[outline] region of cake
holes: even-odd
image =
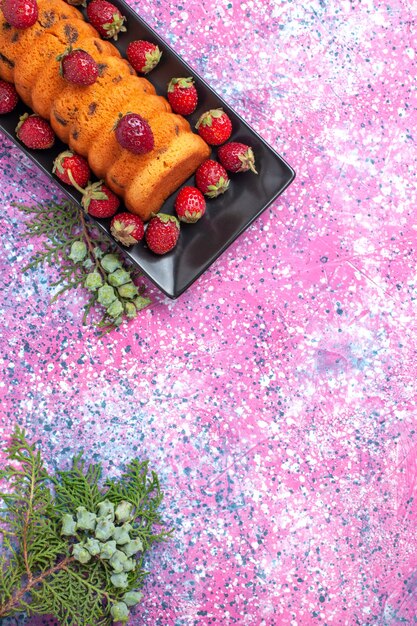
[[[209,155],[210,149],[200,136],[193,133],[187,119],[172,113],[168,100],[157,94],[149,80],[139,77],[113,44],[100,38],[96,30],[84,20],[82,13],[62,0],[38,0],[39,19],[31,28],[19,31],[6,23],[3,17],[0,21],[0,78],[14,83],[21,98],[36,113],[49,120],[57,136],[73,150],[88,159],[92,171],[123,199],[127,209],[146,221],[159,210],[167,197],[177,190]],[[116,140],[114,128],[120,116],[130,112],[137,113],[146,119],[154,135],[154,149],[145,155],[135,155],[120,146]],[[57,56],[63,53],[70,45],[87,51],[96,61],[99,67],[99,77],[92,86],[80,86],[69,84],[60,76]]]

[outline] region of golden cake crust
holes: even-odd
[[[35,43],[37,38],[54,26],[58,22],[62,20],[79,19],[81,14],[77,9],[60,0],[38,0],[38,8],[39,14],[37,22],[30,29],[20,30],[11,27],[6,21],[0,10],[0,75],[6,80],[10,82],[14,82],[14,74],[15,60],[26,50],[30,50]]]
[[[62,78],[59,72],[59,64],[54,57],[42,67],[31,91],[32,102],[40,115],[48,119],[51,117],[51,113],[54,101],[59,98],[63,91],[68,87],[68,83]],[[82,49],[91,54],[101,68],[110,55],[120,57],[119,51],[108,42],[95,37],[90,37],[82,40]]]

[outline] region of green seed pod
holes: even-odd
[[[93,253],[96,259],[101,259],[103,256],[103,252],[99,247],[95,247],[93,251]]]
[[[112,575],[110,579],[114,587],[121,588],[126,588],[128,585],[127,573],[116,573]]]
[[[116,527],[112,536],[116,541],[117,545],[124,545],[131,540],[129,533],[132,527],[128,522],[122,525],[124,526]]]
[[[131,299],[135,298],[138,294],[138,288],[132,283],[134,282],[129,282],[125,284],[124,284],[119,287],[118,288],[119,295],[124,298]]]
[[[89,289],[91,291],[95,291],[103,285],[102,278],[98,271],[94,271],[90,273],[89,273],[86,278],[84,284],[85,288]]]
[[[88,511],[84,506],[80,506],[76,508],[77,514],[77,529],[88,530],[94,530],[96,523],[96,514]]]
[[[133,558],[127,558],[125,562],[123,564],[123,570],[126,572],[134,571],[136,564]]]
[[[115,300],[107,307],[107,311],[108,315],[114,318],[118,318],[123,312],[123,304],[122,304],[119,299]]]
[[[131,540],[128,544],[122,546],[121,550],[122,549],[128,557],[134,556],[137,552],[142,551],[143,551],[143,545],[140,539],[139,538]]]
[[[107,560],[111,558],[116,550],[116,543],[114,540],[110,540],[100,546],[100,557]]]
[[[85,543],[85,547],[88,552],[89,552],[91,556],[95,556],[99,554],[100,552],[101,546],[100,542],[96,539],[89,537]]]
[[[121,550],[116,550],[110,559],[109,562],[115,573],[120,573],[124,571],[125,571],[124,566],[125,562],[128,560],[126,555],[125,553],[120,551]]]
[[[140,602],[144,595],[140,592],[130,591],[124,594],[122,598],[123,602],[129,607],[130,607],[134,606]]]
[[[117,622],[127,622],[129,618],[129,611],[127,605],[123,602],[118,602],[113,604],[110,610],[113,620]]]
[[[117,318],[116,318],[113,323],[116,327],[120,326],[123,322],[123,317],[121,316]]]
[[[139,311],[147,307],[151,302],[149,298],[141,296],[137,296],[139,297],[135,298],[134,303],[138,311]]]
[[[124,306],[125,306],[125,310],[126,316],[130,319],[131,319],[135,318],[137,314],[137,310],[134,304],[130,302],[126,302]]]
[[[111,273],[115,271],[117,269],[122,267],[122,264],[116,255],[112,254],[107,254],[101,258],[101,264],[103,268],[106,272]]]
[[[98,504],[98,516],[101,517],[105,517],[111,520],[112,522],[114,519],[114,505],[111,501],[107,500],[104,500]]]
[[[110,285],[115,286],[117,287],[129,282],[130,280],[130,276],[128,272],[127,272],[123,269],[118,269],[112,273],[108,276],[108,281]]]
[[[122,500],[116,508],[115,512],[116,518],[118,522],[123,523],[131,520],[133,515],[134,508],[132,504],[126,501]]]
[[[98,517],[95,530],[95,535],[96,539],[104,542],[108,540],[114,532],[115,528],[114,524],[106,517]]]
[[[92,268],[94,264],[91,258],[87,257],[84,261],[83,264],[83,268],[84,266],[87,270],[88,269]]]
[[[97,298],[98,302],[107,308],[117,298],[116,294],[113,288],[109,285],[106,284],[99,288]]]
[[[78,543],[73,545],[73,555],[75,559],[76,560],[84,564],[90,561],[91,557],[91,555],[85,547],[80,543]]]
[[[77,525],[72,515],[68,514],[64,514],[62,517],[62,526],[61,535],[70,536],[74,536],[76,533],[76,529]]]
[[[87,247],[85,243],[81,241],[76,241],[72,243],[69,258],[76,263],[83,261],[87,255]]]

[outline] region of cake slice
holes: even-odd
[[[122,194],[126,208],[133,213],[138,215],[145,221],[149,220],[153,213],[157,213],[167,198],[179,188],[195,171],[199,166],[210,155],[210,149],[200,136],[192,132],[185,132],[179,134],[164,151],[148,162],[146,167],[137,171]],[[119,176],[122,172],[122,162],[118,163],[106,174],[106,181],[110,188],[115,189],[113,178]]]
[[[161,112],[148,119],[155,141],[154,149],[145,155],[135,155],[120,146],[110,125],[106,134],[104,130],[91,145],[88,154],[89,163],[96,175],[105,179],[106,183],[112,190],[123,198],[128,210],[138,215],[145,221],[150,220],[151,214],[157,212],[167,197],[173,193],[197,168],[210,155],[210,149],[200,136],[192,132],[188,121],[181,116],[170,113]],[[132,112],[139,112],[135,108]]]
[[[51,111],[50,121],[53,129],[63,142],[70,143],[71,125],[76,122],[78,114],[92,108],[103,98],[112,91],[115,86],[122,82],[128,77],[132,77],[134,71],[126,60],[113,56],[108,56],[100,66],[100,76],[93,85],[84,87],[68,84],[58,97],[54,101]],[[138,81],[139,88],[145,93],[155,94],[155,89],[148,80],[136,77]]]
[[[95,139],[100,136],[102,132],[107,133],[111,130],[117,121],[120,114],[124,115],[128,112],[136,112],[146,119],[160,112],[172,111],[167,99],[150,92],[148,81],[142,78],[130,76],[124,80],[120,81],[110,89],[105,89],[99,84],[93,85],[89,91],[91,98],[88,102],[79,103],[77,114],[70,123],[69,143],[72,149],[81,154],[86,155]]]
[[[36,43],[37,38],[49,29],[60,20],[78,19],[82,17],[79,11],[61,0],[38,0],[38,9],[39,11],[38,20],[32,27],[23,30],[19,30],[10,26],[6,21],[0,10],[0,75],[5,81],[14,82],[14,71],[16,59],[24,52],[31,49]]]
[[[108,124],[90,145],[87,156],[90,166],[99,178],[105,178],[110,180],[113,192],[123,194],[129,182],[136,173],[147,166],[148,162],[166,150],[171,141],[180,133],[190,131],[189,123],[182,117],[171,113],[159,112],[147,119],[153,133],[155,145],[152,151],[143,155],[135,155],[120,146],[113,129],[114,124],[111,119]],[[121,111],[123,115],[129,112],[142,113],[136,106],[130,109],[128,105]],[[116,165],[116,170],[112,170]]]
[[[68,46],[72,45],[76,45],[78,41],[88,37],[95,36],[96,32],[91,26],[82,20],[71,19],[73,20],[60,20],[39,35],[35,40],[35,44],[23,51],[16,57],[14,69],[14,81],[16,89],[22,99],[27,105],[32,107],[32,90],[37,78],[45,65],[49,62],[54,60],[59,54],[63,53]]]
[[[44,65],[37,78],[31,92],[32,102],[33,106],[37,109],[38,114],[48,119],[50,118],[52,109],[54,102],[68,85],[68,84],[61,76],[59,72],[59,63],[56,59],[52,59]],[[115,56],[120,58],[120,54],[118,50],[108,42],[102,40],[94,37],[89,37],[81,41],[80,46],[87,52],[92,55],[102,69],[109,56]]]
[[[111,132],[119,117],[119,113],[132,112],[138,112],[146,119],[160,112],[166,112],[165,99],[159,96],[141,93],[139,93],[124,103],[116,103],[110,102],[114,105],[110,107],[107,99],[95,101],[91,103],[86,111],[79,111],[76,118],[70,128],[70,133],[69,144],[72,149],[82,155],[87,155],[91,146],[99,135]]]

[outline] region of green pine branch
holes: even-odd
[[[141,599],[137,590],[141,588],[148,573],[144,568],[145,555],[154,543],[166,540],[173,533],[165,531],[159,510],[163,497],[157,475],[149,471],[148,462],[132,461],[119,479],[108,479],[102,484],[102,464],[87,464],[81,453],[74,458],[69,470],[61,470],[51,476],[46,472],[39,450],[27,441],[25,432],[17,427],[7,450],[9,463],[0,473],[2,507],[0,511],[0,533],[2,537],[0,557],[0,618],[22,612],[28,615],[52,614],[67,626],[93,625],[109,626],[115,621],[128,621],[129,608]]]
[[[82,287],[89,291],[90,297],[84,307],[83,324],[93,321],[103,334],[119,326],[127,319],[132,319],[151,302],[144,294],[144,286],[137,287],[136,282],[140,275],[139,271],[131,266],[104,234],[90,222],[82,210],[72,203],[67,201],[60,204],[52,201],[30,206],[15,204],[27,216],[26,229],[22,236],[26,239],[30,237],[42,238],[42,249],[37,252],[22,271],[28,272],[46,264],[57,270],[60,277],[51,285],[58,288],[51,300],[51,304],[68,291]]]

